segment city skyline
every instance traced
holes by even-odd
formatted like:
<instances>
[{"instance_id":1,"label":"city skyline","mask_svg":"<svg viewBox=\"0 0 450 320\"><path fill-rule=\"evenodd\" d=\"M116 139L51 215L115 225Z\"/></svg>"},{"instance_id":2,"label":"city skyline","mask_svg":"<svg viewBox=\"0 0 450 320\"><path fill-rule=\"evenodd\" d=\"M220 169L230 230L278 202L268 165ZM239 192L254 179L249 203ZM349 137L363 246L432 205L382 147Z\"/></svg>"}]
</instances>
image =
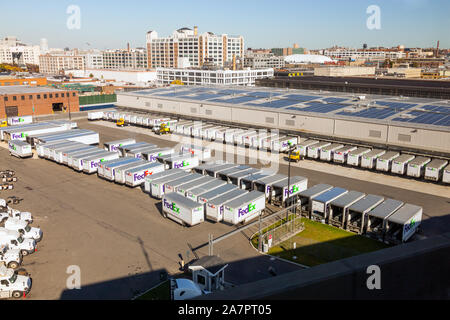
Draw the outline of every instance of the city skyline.
<instances>
[{"instance_id":1,"label":"city skyline","mask_svg":"<svg viewBox=\"0 0 450 320\"><path fill-rule=\"evenodd\" d=\"M290 47L295 43L309 49L329 48L335 45L359 48L365 43L370 47L384 46L390 47L402 44L406 47L435 47L439 39L441 48L450 48L450 42L445 31L450 29L450 21L444 17L450 8L448 1L440 0L432 1L428 0L358 1L351 0L338 2L326 0L314 4L304 1L280 1L273 8L273 2L248 0L244 2L230 1L225 4L201 0L185 2L175 0L169 4L159 3L156 9L154 1L145 2L132 0L125 3L114 1L90 3L84 0L55 2L47 0L39 2L39 7L32 3L33 10L26 10L30 5L30 0L19 3L7 3L6 10L11 13L0 20L1 37L16 36L25 43L37 45L41 38L46 38L51 48L109 49L126 48L128 41L132 47L145 47L145 36L147 31L154 30L161 36L168 36L177 28L198 26L200 34L209 31L217 34L242 35L245 39L245 48L261 48ZM371 15L366 9L374 4L380 8L380 29L370 30L367 26L367 21ZM67 22L73 13L66 10L72 5L76 5L80 10L80 29L68 29ZM22 19L17 19L19 12ZM22 24L24 18L28 22Z\"/></svg>"}]
</instances>

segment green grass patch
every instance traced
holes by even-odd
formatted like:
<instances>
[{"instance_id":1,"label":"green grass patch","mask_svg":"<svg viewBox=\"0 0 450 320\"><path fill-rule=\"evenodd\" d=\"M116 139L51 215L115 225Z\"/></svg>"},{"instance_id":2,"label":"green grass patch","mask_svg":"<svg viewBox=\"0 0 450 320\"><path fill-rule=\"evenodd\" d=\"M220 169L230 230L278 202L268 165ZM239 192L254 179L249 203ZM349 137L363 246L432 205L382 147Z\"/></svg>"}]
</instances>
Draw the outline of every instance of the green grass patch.
<instances>
[{"instance_id":1,"label":"green grass patch","mask_svg":"<svg viewBox=\"0 0 450 320\"><path fill-rule=\"evenodd\" d=\"M271 248L268 253L282 258L308 266L313 266L361 254L375 251L389 247L389 246L381 242L362 236L328 225L306 219L301 219L305 226L305 230L294 236L290 239L278 245ZM258 238L256 235L251 241L256 248L258 244ZM296 242L296 249L292 249L292 244ZM295 255L298 259L292 259Z\"/></svg>"},{"instance_id":2,"label":"green grass patch","mask_svg":"<svg viewBox=\"0 0 450 320\"><path fill-rule=\"evenodd\" d=\"M143 295L137 298L136 300L170 300L170 282L171 281L167 280Z\"/></svg>"}]
</instances>

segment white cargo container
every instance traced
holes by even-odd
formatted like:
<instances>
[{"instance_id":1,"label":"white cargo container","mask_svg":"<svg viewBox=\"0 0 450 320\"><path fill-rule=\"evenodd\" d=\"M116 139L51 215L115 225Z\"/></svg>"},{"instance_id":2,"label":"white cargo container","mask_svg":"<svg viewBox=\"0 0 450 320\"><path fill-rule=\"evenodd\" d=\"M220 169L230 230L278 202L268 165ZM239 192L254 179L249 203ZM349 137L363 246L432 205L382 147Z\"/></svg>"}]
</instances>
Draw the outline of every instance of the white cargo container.
<instances>
[{"instance_id":1,"label":"white cargo container","mask_svg":"<svg viewBox=\"0 0 450 320\"><path fill-rule=\"evenodd\" d=\"M169 194L165 194L162 201L162 206L165 217L169 218L183 225L192 226L196 225L204 221L204 206L198 203L184 197L176 193L171 193Z\"/></svg>"},{"instance_id":2,"label":"white cargo container","mask_svg":"<svg viewBox=\"0 0 450 320\"><path fill-rule=\"evenodd\" d=\"M389 217L386 219L384 228L385 232L385 236L384 238L385 242L396 244L402 243L408 241L418 230L421 224L423 211L422 207L406 203L402 208L401 208Z\"/></svg>"},{"instance_id":3,"label":"white cargo container","mask_svg":"<svg viewBox=\"0 0 450 320\"><path fill-rule=\"evenodd\" d=\"M256 190L265 193L266 199L270 199L272 192L272 188L273 184L282 181L286 179L287 177L286 175L278 174L267 177L264 177L254 181L253 188L251 189Z\"/></svg>"},{"instance_id":4,"label":"white cargo container","mask_svg":"<svg viewBox=\"0 0 450 320\"><path fill-rule=\"evenodd\" d=\"M448 184L450 183L450 165L448 165L444 170L443 168L442 182Z\"/></svg>"},{"instance_id":5,"label":"white cargo container","mask_svg":"<svg viewBox=\"0 0 450 320\"><path fill-rule=\"evenodd\" d=\"M361 157L361 167L363 168L370 169L374 169L376 165L377 158L385 154L386 152L385 150L375 149L374 149Z\"/></svg>"},{"instance_id":6,"label":"white cargo container","mask_svg":"<svg viewBox=\"0 0 450 320\"><path fill-rule=\"evenodd\" d=\"M420 178L424 176L425 169L425 165L431 162L431 158L419 156L415 158L415 159L408 163L407 168L407 176L415 177L416 178Z\"/></svg>"},{"instance_id":7,"label":"white cargo container","mask_svg":"<svg viewBox=\"0 0 450 320\"><path fill-rule=\"evenodd\" d=\"M156 173L150 176L145 177L144 182L144 192L149 193L151 192L151 182L154 180L162 178L169 178L169 177L177 174L180 175L185 175L189 174L179 169L169 169L171 170L167 170L157 173Z\"/></svg>"},{"instance_id":8,"label":"white cargo container","mask_svg":"<svg viewBox=\"0 0 450 320\"><path fill-rule=\"evenodd\" d=\"M204 175L205 174L206 174L212 177L217 177L220 172L227 170L231 168L237 167L240 165L229 163L226 163L222 164L205 169Z\"/></svg>"},{"instance_id":9,"label":"white cargo container","mask_svg":"<svg viewBox=\"0 0 450 320\"><path fill-rule=\"evenodd\" d=\"M392 165L391 172L396 174L403 175L406 173L407 164L412 161L415 157L414 155L404 154L402 154L402 155L392 161Z\"/></svg>"},{"instance_id":10,"label":"white cargo container","mask_svg":"<svg viewBox=\"0 0 450 320\"><path fill-rule=\"evenodd\" d=\"M184 184L180 185L175 188L175 192L176 192L183 196L187 197L188 192L201 186L214 181L219 181L209 176L203 176L203 177L194 181L191 181Z\"/></svg>"},{"instance_id":11,"label":"white cargo container","mask_svg":"<svg viewBox=\"0 0 450 320\"><path fill-rule=\"evenodd\" d=\"M70 164L70 167L77 171L82 171L83 169L83 160L88 158L92 156L103 156L107 155L107 152L102 149L98 149L95 151L87 151L84 153L74 156L69 157L68 160Z\"/></svg>"},{"instance_id":12,"label":"white cargo container","mask_svg":"<svg viewBox=\"0 0 450 320\"><path fill-rule=\"evenodd\" d=\"M133 149L134 148L149 146L155 146L146 142L138 142L136 143L130 144L117 147L117 150L121 156L125 156L127 152Z\"/></svg>"},{"instance_id":13,"label":"white cargo container","mask_svg":"<svg viewBox=\"0 0 450 320\"><path fill-rule=\"evenodd\" d=\"M63 140L65 141L60 141L39 145L36 146L36 150L39 157L45 157L45 149L49 147L57 146L62 145L68 142L69 141Z\"/></svg>"},{"instance_id":14,"label":"white cargo container","mask_svg":"<svg viewBox=\"0 0 450 320\"><path fill-rule=\"evenodd\" d=\"M7 120L8 126L14 126L18 125L31 124L33 121L33 117L30 115L26 115L28 116L21 116L9 117Z\"/></svg>"},{"instance_id":15,"label":"white cargo container","mask_svg":"<svg viewBox=\"0 0 450 320\"><path fill-rule=\"evenodd\" d=\"M167 160L167 165L166 169L171 169L175 168L184 170L186 171L198 166L200 162L198 157L196 156L192 156L189 154L186 156L181 156L177 157Z\"/></svg>"},{"instance_id":16,"label":"white cargo container","mask_svg":"<svg viewBox=\"0 0 450 320\"><path fill-rule=\"evenodd\" d=\"M193 127L192 130L192 136L195 137L200 138L202 137L202 133L205 129L216 127L213 125L209 125L201 124L203 125L198 125Z\"/></svg>"},{"instance_id":17,"label":"white cargo container","mask_svg":"<svg viewBox=\"0 0 450 320\"><path fill-rule=\"evenodd\" d=\"M348 190L341 188L335 187L315 197L311 198L311 206L310 219L324 222L328 222L329 218L329 214L331 210L330 206L331 202L348 193Z\"/></svg>"},{"instance_id":18,"label":"white cargo container","mask_svg":"<svg viewBox=\"0 0 450 320\"><path fill-rule=\"evenodd\" d=\"M235 186L230 184L224 184L219 187L201 194L197 196L197 202L204 204L205 204L212 200L229 192L233 190L237 190L239 189ZM219 182L223 182L224 181L216 180ZM206 206L205 209L206 211Z\"/></svg>"},{"instance_id":19,"label":"white cargo container","mask_svg":"<svg viewBox=\"0 0 450 320\"><path fill-rule=\"evenodd\" d=\"M319 144L319 141L317 140L306 140L306 141L298 143L297 146L297 151L299 151L300 156L307 156L308 150L308 148L312 147Z\"/></svg>"},{"instance_id":20,"label":"white cargo container","mask_svg":"<svg viewBox=\"0 0 450 320\"><path fill-rule=\"evenodd\" d=\"M204 130L202 132L202 139L207 140L213 140L214 137L215 139L215 135L217 131L223 128L222 126L213 126L215 127L208 128L204 128Z\"/></svg>"},{"instance_id":21,"label":"white cargo container","mask_svg":"<svg viewBox=\"0 0 450 320\"><path fill-rule=\"evenodd\" d=\"M49 154L48 159L55 161L56 161L56 157L65 151L69 151L75 148L82 146L86 146L87 145L77 142L72 142L71 140L70 144L65 145L56 147L49 148Z\"/></svg>"},{"instance_id":22,"label":"white cargo container","mask_svg":"<svg viewBox=\"0 0 450 320\"><path fill-rule=\"evenodd\" d=\"M88 120L92 121L99 120L103 119L104 113L101 111L95 111L93 112L89 112L88 115Z\"/></svg>"},{"instance_id":23,"label":"white cargo container","mask_svg":"<svg viewBox=\"0 0 450 320\"><path fill-rule=\"evenodd\" d=\"M121 147L137 143L135 139L128 138L130 139L125 139L108 142L104 143L104 148L106 151L115 152L119 152L118 148Z\"/></svg>"},{"instance_id":24,"label":"white cargo container","mask_svg":"<svg viewBox=\"0 0 450 320\"><path fill-rule=\"evenodd\" d=\"M117 159L119 158L119 154L115 152L105 152L106 153L97 155L91 156L85 159L83 159L83 171L86 173L93 174L91 173L96 173L98 168L99 164L103 162L112 160Z\"/></svg>"},{"instance_id":25,"label":"white cargo container","mask_svg":"<svg viewBox=\"0 0 450 320\"><path fill-rule=\"evenodd\" d=\"M252 144L252 140L257 138L258 137L260 133L259 132L255 130L256 131L250 130L249 133L243 136L243 146L248 147L250 147Z\"/></svg>"},{"instance_id":26,"label":"white cargo container","mask_svg":"<svg viewBox=\"0 0 450 320\"><path fill-rule=\"evenodd\" d=\"M272 151L273 145L276 141L278 141L287 137L286 135L275 135L275 136L263 139L262 142L262 149Z\"/></svg>"},{"instance_id":27,"label":"white cargo container","mask_svg":"<svg viewBox=\"0 0 450 320\"><path fill-rule=\"evenodd\" d=\"M103 171L103 178L110 181L115 181L116 177L116 174L117 170L121 170L121 172L123 172L122 170L126 171L128 169L134 168L144 164L146 163L145 161L140 159L126 157L128 158L118 158L121 159L127 159L127 161L128 162L115 165L105 165Z\"/></svg>"},{"instance_id":28,"label":"white cargo container","mask_svg":"<svg viewBox=\"0 0 450 320\"><path fill-rule=\"evenodd\" d=\"M193 173L189 175L169 182L164 183L164 194L166 194L170 192L176 192L177 187L178 187L184 184L195 181L201 179L203 179L205 176L199 174Z\"/></svg>"},{"instance_id":29,"label":"white cargo container","mask_svg":"<svg viewBox=\"0 0 450 320\"><path fill-rule=\"evenodd\" d=\"M160 149L158 146L148 146L150 147L146 147L134 149L127 152L126 155L127 156L143 159L143 158L142 154L145 152L151 152Z\"/></svg>"},{"instance_id":30,"label":"white cargo container","mask_svg":"<svg viewBox=\"0 0 450 320\"><path fill-rule=\"evenodd\" d=\"M362 234L364 230L364 226L366 225L367 214L381 203L384 201L384 197L376 195L369 194L363 198L353 204L348 208L346 220L346 229L359 234Z\"/></svg>"},{"instance_id":31,"label":"white cargo container","mask_svg":"<svg viewBox=\"0 0 450 320\"><path fill-rule=\"evenodd\" d=\"M335 150L335 152L333 154L333 162L343 164L347 162L347 158L348 154L349 153L357 149L357 147L353 146L345 146Z\"/></svg>"},{"instance_id":32,"label":"white cargo container","mask_svg":"<svg viewBox=\"0 0 450 320\"><path fill-rule=\"evenodd\" d=\"M75 143L71 141L63 140L65 141L60 141L62 142L57 144L51 145L52 144L48 145L47 144L43 146L43 150L44 154L43 157L47 159L50 159L54 154L53 150L57 148L59 148L69 146L73 146Z\"/></svg>"},{"instance_id":33,"label":"white cargo container","mask_svg":"<svg viewBox=\"0 0 450 320\"><path fill-rule=\"evenodd\" d=\"M213 180L196 188L190 190L186 192L186 197L194 201L199 202L198 197L204 194L214 190L222 186L226 185L226 182L209 177Z\"/></svg>"},{"instance_id":34,"label":"white cargo container","mask_svg":"<svg viewBox=\"0 0 450 320\"><path fill-rule=\"evenodd\" d=\"M349 191L349 192L334 200L330 202L330 209L328 213L328 222L329 224L339 228L344 228L345 224L345 219L347 215L347 209L353 204L365 197L365 193L354 191Z\"/></svg>"},{"instance_id":35,"label":"white cargo container","mask_svg":"<svg viewBox=\"0 0 450 320\"><path fill-rule=\"evenodd\" d=\"M199 146L186 144L187 145L182 145L180 149L181 153L189 153L193 155L193 156L197 156L200 160L204 161L210 159L211 157L211 149L206 147Z\"/></svg>"},{"instance_id":36,"label":"white cargo container","mask_svg":"<svg viewBox=\"0 0 450 320\"><path fill-rule=\"evenodd\" d=\"M50 124L51 125L42 125L42 126L25 129L11 130L7 130L4 132L4 136L5 140L9 141L10 140L20 140L25 141L27 136L31 135L35 135L43 133L49 133L66 131L68 129L67 126Z\"/></svg>"},{"instance_id":37,"label":"white cargo container","mask_svg":"<svg viewBox=\"0 0 450 320\"><path fill-rule=\"evenodd\" d=\"M144 184L144 188L146 192L150 193L153 198L161 199L164 194L165 190L164 184L181 178L190 175L189 173L183 171L179 172L173 172L173 170L180 170L178 169L171 169L157 174L153 177L154 176L147 177Z\"/></svg>"},{"instance_id":38,"label":"white cargo container","mask_svg":"<svg viewBox=\"0 0 450 320\"><path fill-rule=\"evenodd\" d=\"M445 166L447 166L448 162L447 160L438 159L434 159L434 160L427 164L425 170L425 179L427 180L431 180L437 182L441 180Z\"/></svg>"},{"instance_id":39,"label":"white cargo container","mask_svg":"<svg viewBox=\"0 0 450 320\"><path fill-rule=\"evenodd\" d=\"M242 196L249 193L247 191L240 189L235 188L234 189L219 196L213 198L209 200L206 204L206 217L207 219L215 222L219 222L223 220L224 212L224 204Z\"/></svg>"},{"instance_id":40,"label":"white cargo container","mask_svg":"<svg viewBox=\"0 0 450 320\"><path fill-rule=\"evenodd\" d=\"M390 151L377 158L376 165L376 170L378 171L389 172L391 169L393 160L399 157L401 153L394 151Z\"/></svg>"},{"instance_id":41,"label":"white cargo container","mask_svg":"<svg viewBox=\"0 0 450 320\"><path fill-rule=\"evenodd\" d=\"M180 135L184 133L184 128L188 126L192 126L195 124L191 121L181 121L176 124L175 132Z\"/></svg>"},{"instance_id":42,"label":"white cargo container","mask_svg":"<svg viewBox=\"0 0 450 320\"><path fill-rule=\"evenodd\" d=\"M388 218L404 205L404 202L392 199L387 199L367 214L366 224L364 230L365 235L382 241L384 240L384 227L386 223L386 219Z\"/></svg>"},{"instance_id":43,"label":"white cargo container","mask_svg":"<svg viewBox=\"0 0 450 320\"><path fill-rule=\"evenodd\" d=\"M159 163L148 163L133 169L126 171L126 185L133 187L139 186L143 184L145 180L145 177L154 174L164 171L164 165Z\"/></svg>"},{"instance_id":44,"label":"white cargo container","mask_svg":"<svg viewBox=\"0 0 450 320\"><path fill-rule=\"evenodd\" d=\"M273 140L271 146L271 151L274 152L286 152L292 147L297 146L298 142L298 137L286 136L288 137L284 137L277 140Z\"/></svg>"},{"instance_id":45,"label":"white cargo container","mask_svg":"<svg viewBox=\"0 0 450 320\"><path fill-rule=\"evenodd\" d=\"M248 170L252 168L249 166L244 165L241 165L224 170L223 170L217 173L216 177L219 179L229 182L229 175L238 173L239 172L247 171Z\"/></svg>"},{"instance_id":46,"label":"white cargo container","mask_svg":"<svg viewBox=\"0 0 450 320\"><path fill-rule=\"evenodd\" d=\"M226 162L220 160L218 161L214 161L205 163L193 168L193 172L198 173L204 175L206 175L206 170L212 168L213 168L226 163Z\"/></svg>"},{"instance_id":47,"label":"white cargo container","mask_svg":"<svg viewBox=\"0 0 450 320\"><path fill-rule=\"evenodd\" d=\"M241 183L242 179L250 176L255 175L261 172L263 170L254 168L248 168L250 169L246 170L231 174L227 176L228 180L228 184L229 183L233 184L239 187L241 187Z\"/></svg>"},{"instance_id":48,"label":"white cargo container","mask_svg":"<svg viewBox=\"0 0 450 320\"><path fill-rule=\"evenodd\" d=\"M120 158L103 162L99 164L97 171L98 176L103 178L104 177L104 173L106 169L106 168L110 168L116 166L126 165L126 164L134 162L139 160L132 160L136 158L126 157L124 158Z\"/></svg>"},{"instance_id":49,"label":"white cargo container","mask_svg":"<svg viewBox=\"0 0 450 320\"><path fill-rule=\"evenodd\" d=\"M265 197L264 193L256 191L252 191L240 197L230 201L224 204L224 208L223 221L235 225L242 222L245 223L259 216L265 208Z\"/></svg>"},{"instance_id":50,"label":"white cargo container","mask_svg":"<svg viewBox=\"0 0 450 320\"><path fill-rule=\"evenodd\" d=\"M148 151L142 152L142 158L150 162L157 162L157 157L160 157L166 155L171 155L175 152L173 148L158 148L160 149L155 149L151 151Z\"/></svg>"},{"instance_id":51,"label":"white cargo container","mask_svg":"<svg viewBox=\"0 0 450 320\"><path fill-rule=\"evenodd\" d=\"M256 134L256 131L254 130L247 130L242 132L236 133L234 135L234 144L243 146L244 144L245 138L249 136L249 135Z\"/></svg>"},{"instance_id":52,"label":"white cargo container","mask_svg":"<svg viewBox=\"0 0 450 320\"><path fill-rule=\"evenodd\" d=\"M92 148L92 146L87 145L80 143L75 143L71 146L70 146L58 148L53 149L53 153L50 158L56 162L58 163L62 163L63 161L63 154L67 152L76 151L89 150L88 146Z\"/></svg>"},{"instance_id":53,"label":"white cargo container","mask_svg":"<svg viewBox=\"0 0 450 320\"><path fill-rule=\"evenodd\" d=\"M298 176L292 176L294 177L287 178L279 182L273 183L272 187L271 196L269 200L272 204L283 206L288 206L292 204L297 202L298 196L301 192L307 190L308 179L304 177Z\"/></svg>"},{"instance_id":54,"label":"white cargo container","mask_svg":"<svg viewBox=\"0 0 450 320\"><path fill-rule=\"evenodd\" d=\"M313 198L333 188L333 186L326 184L318 184L303 191L299 193L299 202L301 206L302 214L303 215L308 217L310 216L311 200Z\"/></svg>"},{"instance_id":55,"label":"white cargo container","mask_svg":"<svg viewBox=\"0 0 450 320\"><path fill-rule=\"evenodd\" d=\"M314 159L318 159L319 158L321 149L323 148L331 145L331 143L327 142L319 142L319 143L312 145L307 148L307 157Z\"/></svg>"},{"instance_id":56,"label":"white cargo container","mask_svg":"<svg viewBox=\"0 0 450 320\"><path fill-rule=\"evenodd\" d=\"M119 184L125 184L126 180L127 172L131 170L141 166L147 164L147 162L143 160L140 160L143 162L138 162L115 168L114 173L114 181Z\"/></svg>"},{"instance_id":57,"label":"white cargo container","mask_svg":"<svg viewBox=\"0 0 450 320\"><path fill-rule=\"evenodd\" d=\"M257 137L252 139L252 142L251 147L255 149L263 149L265 139L266 140L270 140L274 138L274 137L278 137L278 135L277 133L265 132L267 133L262 133L258 136Z\"/></svg>"},{"instance_id":58,"label":"white cargo container","mask_svg":"<svg viewBox=\"0 0 450 320\"><path fill-rule=\"evenodd\" d=\"M336 143L325 147L320 150L320 160L325 161L332 161L332 160L334 157L334 152L339 149L343 147L343 145L338 143Z\"/></svg>"},{"instance_id":59,"label":"white cargo container","mask_svg":"<svg viewBox=\"0 0 450 320\"><path fill-rule=\"evenodd\" d=\"M359 167L361 164L361 160L362 156L370 152L371 150L372 149L360 147L355 150L348 153L347 158L347 164L353 166Z\"/></svg>"},{"instance_id":60,"label":"white cargo container","mask_svg":"<svg viewBox=\"0 0 450 320\"><path fill-rule=\"evenodd\" d=\"M215 134L211 139L212 140L220 142L224 142L225 141L225 137L224 136L227 131L231 129L228 127L220 127L222 128L217 130L216 129Z\"/></svg>"},{"instance_id":61,"label":"white cargo container","mask_svg":"<svg viewBox=\"0 0 450 320\"><path fill-rule=\"evenodd\" d=\"M81 147L80 145L80 148L75 150L68 151L64 151L62 154L62 164L68 165L68 160L70 156L75 155L76 155L90 151L98 151L100 150L96 147L92 146L87 146Z\"/></svg>"},{"instance_id":62,"label":"white cargo container","mask_svg":"<svg viewBox=\"0 0 450 320\"><path fill-rule=\"evenodd\" d=\"M258 173L249 175L244 177L240 179L240 188L244 190L254 190L254 186L255 182L263 178L266 178L270 176L274 176L275 174L274 172L266 171L261 171ZM264 189L263 191L260 192L264 192Z\"/></svg>"},{"instance_id":63,"label":"white cargo container","mask_svg":"<svg viewBox=\"0 0 450 320\"><path fill-rule=\"evenodd\" d=\"M235 137L239 135L244 133L244 130L240 129L230 129L230 130L225 132L224 135L224 142L227 144L234 144L236 143L236 139ZM220 141L217 136L215 140Z\"/></svg>"},{"instance_id":64,"label":"white cargo container","mask_svg":"<svg viewBox=\"0 0 450 320\"><path fill-rule=\"evenodd\" d=\"M33 155L31 147L31 145L25 142L18 140L10 140L8 143L8 147L10 154L19 158L21 158L32 157Z\"/></svg>"}]
</instances>

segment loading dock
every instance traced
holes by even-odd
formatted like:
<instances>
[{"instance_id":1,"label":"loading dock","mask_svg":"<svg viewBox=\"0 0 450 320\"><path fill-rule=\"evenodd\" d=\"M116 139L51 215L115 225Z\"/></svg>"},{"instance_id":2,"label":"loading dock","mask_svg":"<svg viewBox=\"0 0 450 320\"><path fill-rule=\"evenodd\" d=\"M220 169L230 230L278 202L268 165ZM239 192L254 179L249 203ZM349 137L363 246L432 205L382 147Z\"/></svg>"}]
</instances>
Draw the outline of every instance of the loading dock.
<instances>
[{"instance_id":1,"label":"loading dock","mask_svg":"<svg viewBox=\"0 0 450 320\"><path fill-rule=\"evenodd\" d=\"M330 203L335 200L348 193L348 190L339 187L335 187L315 197L311 198L311 206L310 219L320 221L324 223L329 221L329 217L330 207Z\"/></svg>"},{"instance_id":2,"label":"loading dock","mask_svg":"<svg viewBox=\"0 0 450 320\"><path fill-rule=\"evenodd\" d=\"M365 234L370 237L374 238L378 240L383 241L384 235L384 231L385 224L387 219L404 205L404 202L392 199L387 199L379 205L374 209L368 213L366 221Z\"/></svg>"},{"instance_id":3,"label":"loading dock","mask_svg":"<svg viewBox=\"0 0 450 320\"><path fill-rule=\"evenodd\" d=\"M384 201L384 198L380 196L369 194L349 207L348 210L346 220L346 229L355 233L362 234L364 230L365 222L367 213L372 210L382 202Z\"/></svg>"},{"instance_id":4,"label":"loading dock","mask_svg":"<svg viewBox=\"0 0 450 320\"><path fill-rule=\"evenodd\" d=\"M347 215L347 211L349 207L361 199L365 197L365 193L354 191L349 191L349 192L334 200L330 202L330 207L328 221L329 224L339 228L345 228L345 219Z\"/></svg>"}]
</instances>

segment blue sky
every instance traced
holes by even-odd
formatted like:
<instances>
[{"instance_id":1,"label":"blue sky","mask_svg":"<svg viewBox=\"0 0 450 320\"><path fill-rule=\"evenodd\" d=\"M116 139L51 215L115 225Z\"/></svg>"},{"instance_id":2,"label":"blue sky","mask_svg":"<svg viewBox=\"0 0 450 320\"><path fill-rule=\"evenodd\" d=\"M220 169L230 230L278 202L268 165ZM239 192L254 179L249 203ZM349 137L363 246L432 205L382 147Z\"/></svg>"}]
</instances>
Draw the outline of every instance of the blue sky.
<instances>
[{"instance_id":1,"label":"blue sky","mask_svg":"<svg viewBox=\"0 0 450 320\"><path fill-rule=\"evenodd\" d=\"M107 0L24 0L3 2L0 7L3 14L0 20L0 37L15 35L27 43L38 44L40 38L47 38L50 47L71 47L88 48L87 43L96 48L124 48L129 41L132 47L145 46L145 35L148 30L157 30L160 36L170 35L172 31L181 27L198 25L200 32L210 31L216 33L240 34L245 37L246 47L258 48L285 47L297 42L300 46L312 49L329 47L335 44L354 47L361 47L363 43L373 46L383 45L388 46L403 44L408 47L432 47L439 39L442 47L450 48L450 1L446 0L268 0L169 0L129 0L125 1ZM366 26L367 15L366 10L369 5L378 5L381 10L381 30L369 30ZM66 12L68 5L79 5L81 12L81 28L77 30L70 30L65 26L69 16Z\"/></svg>"}]
</instances>

